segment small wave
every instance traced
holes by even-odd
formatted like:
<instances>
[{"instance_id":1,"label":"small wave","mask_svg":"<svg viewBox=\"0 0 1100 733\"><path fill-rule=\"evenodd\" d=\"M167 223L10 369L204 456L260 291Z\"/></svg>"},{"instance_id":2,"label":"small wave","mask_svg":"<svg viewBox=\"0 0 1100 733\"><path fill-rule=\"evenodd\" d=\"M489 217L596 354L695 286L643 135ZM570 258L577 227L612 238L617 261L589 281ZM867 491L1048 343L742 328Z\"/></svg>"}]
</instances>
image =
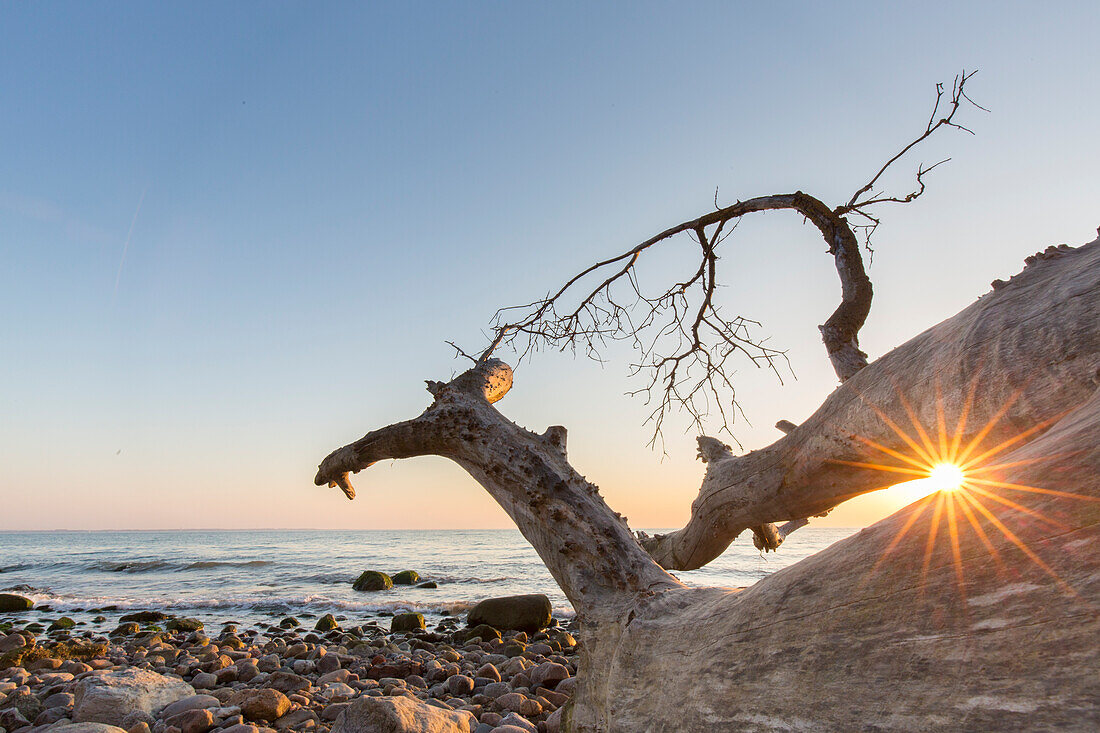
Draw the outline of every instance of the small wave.
<instances>
[{"instance_id":1,"label":"small wave","mask_svg":"<svg viewBox=\"0 0 1100 733\"><path fill-rule=\"evenodd\" d=\"M99 561L92 563L88 566L91 569L108 572L121 572L134 573L147 572L162 569L168 567L169 563L164 560L144 560L142 561Z\"/></svg>"},{"instance_id":2,"label":"small wave","mask_svg":"<svg viewBox=\"0 0 1100 733\"><path fill-rule=\"evenodd\" d=\"M316 583L324 585L341 585L353 583L357 576L345 573L318 573L313 575L303 576L300 580L307 582Z\"/></svg>"},{"instance_id":3,"label":"small wave","mask_svg":"<svg viewBox=\"0 0 1100 733\"><path fill-rule=\"evenodd\" d=\"M0 589L4 591L12 591L20 593L49 593L51 589L38 587L27 584L17 584Z\"/></svg>"},{"instance_id":4,"label":"small wave","mask_svg":"<svg viewBox=\"0 0 1100 733\"><path fill-rule=\"evenodd\" d=\"M15 564L12 565L0 567L0 573L7 572L12 572L24 570L31 568L32 566L28 564Z\"/></svg>"},{"instance_id":5,"label":"small wave","mask_svg":"<svg viewBox=\"0 0 1100 733\"><path fill-rule=\"evenodd\" d=\"M433 579L440 583L461 584L478 584L501 583L523 579L512 576L506 576L491 578L465 577L440 576Z\"/></svg>"},{"instance_id":6,"label":"small wave","mask_svg":"<svg viewBox=\"0 0 1100 733\"><path fill-rule=\"evenodd\" d=\"M229 567L248 568L269 566L275 564L274 561L258 560L250 561L199 561L190 563L182 568L184 570L201 569L205 569L221 567Z\"/></svg>"},{"instance_id":7,"label":"small wave","mask_svg":"<svg viewBox=\"0 0 1100 733\"><path fill-rule=\"evenodd\" d=\"M263 560L235 561L223 561L203 560L199 561L183 560L150 559L136 560L122 559L120 560L100 560L86 564L85 568L102 572L131 573L139 573L166 570L182 571L221 568L258 568L275 565L275 561Z\"/></svg>"}]
</instances>

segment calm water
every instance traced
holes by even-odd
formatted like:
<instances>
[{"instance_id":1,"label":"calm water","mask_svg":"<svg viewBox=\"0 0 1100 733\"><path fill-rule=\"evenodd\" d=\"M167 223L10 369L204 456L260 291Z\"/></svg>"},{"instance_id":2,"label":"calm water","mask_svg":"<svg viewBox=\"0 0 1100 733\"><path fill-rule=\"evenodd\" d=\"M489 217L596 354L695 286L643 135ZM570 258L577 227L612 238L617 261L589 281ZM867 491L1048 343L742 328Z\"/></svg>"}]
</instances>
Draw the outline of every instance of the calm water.
<instances>
[{"instance_id":1,"label":"calm water","mask_svg":"<svg viewBox=\"0 0 1100 733\"><path fill-rule=\"evenodd\" d=\"M558 615L569 615L573 611L536 554L516 530L333 531L300 530L220 531L0 532L0 589L13 590L75 617L84 609L106 606L165 609L214 621L230 618L246 624L292 613L333 613L364 619L386 611L419 610L431 616L462 611L470 604L489 596L539 592L549 595ZM825 547L857 530L805 528L791 536L780 552L765 556L755 550L747 532L724 555L704 569L676 574L689 585L746 586ZM367 593L352 591L351 582L367 568L391 573L410 568L440 585L436 590L398 587L390 591Z\"/></svg>"}]
</instances>

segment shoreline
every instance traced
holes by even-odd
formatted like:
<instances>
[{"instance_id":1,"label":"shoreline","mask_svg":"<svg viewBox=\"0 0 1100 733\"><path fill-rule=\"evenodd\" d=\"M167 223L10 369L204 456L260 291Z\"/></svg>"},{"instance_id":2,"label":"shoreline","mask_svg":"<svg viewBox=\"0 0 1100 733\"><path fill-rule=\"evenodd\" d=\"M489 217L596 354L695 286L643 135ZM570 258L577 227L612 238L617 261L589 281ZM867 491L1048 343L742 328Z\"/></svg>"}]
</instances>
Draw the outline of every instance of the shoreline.
<instances>
[{"instance_id":1,"label":"shoreline","mask_svg":"<svg viewBox=\"0 0 1100 733\"><path fill-rule=\"evenodd\" d=\"M158 709L119 710L95 719L134 733L202 733L232 729L232 733L256 733L264 730L329 732L339 716L360 698L409 698L445 714L449 711L468 711L472 732L487 733L505 722L536 733L556 731L555 712L571 698L576 672L573 621L554 617L550 626L538 632L502 631L479 625L471 633L461 616L446 616L423 629L393 630L418 614L382 615L366 622L340 614L320 616L304 609L268 624L238 624L230 613L211 623L157 611L89 609L85 613L99 612L96 621L65 621L60 611L36 609L0 615L0 622L15 623L0 633L0 665L16 664L0 669L0 725L10 733L35 733L61 727L68 720L87 719L88 693L78 694L99 681L143 674L163 689L178 689L175 701Z\"/></svg>"}]
</instances>

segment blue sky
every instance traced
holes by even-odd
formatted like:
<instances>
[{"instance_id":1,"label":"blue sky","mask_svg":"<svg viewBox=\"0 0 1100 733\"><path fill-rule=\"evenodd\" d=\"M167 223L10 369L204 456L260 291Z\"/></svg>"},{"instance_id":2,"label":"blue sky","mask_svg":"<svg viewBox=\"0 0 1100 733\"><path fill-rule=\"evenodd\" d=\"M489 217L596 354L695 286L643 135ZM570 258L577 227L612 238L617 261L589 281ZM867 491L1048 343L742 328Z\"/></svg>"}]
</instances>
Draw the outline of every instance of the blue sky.
<instances>
[{"instance_id":1,"label":"blue sky","mask_svg":"<svg viewBox=\"0 0 1100 733\"><path fill-rule=\"evenodd\" d=\"M349 506L338 492L311 487L315 464L329 451L382 424L412 416L427 403L422 380L444 378L461 368L445 339L476 348L495 308L533 299L588 263L710 208L716 185L723 201L802 189L834 205L845 200L926 120L935 82L978 67L970 92L992 113L968 110L964 119L978 134L944 133L898 172L899 189L918 162L954 158L930 177L930 191L912 206L885 211L872 267L877 299L861 339L874 357L957 311L1048 244L1089 242L1100 223L1096 3L604 4L0 3L0 307L0 507L0 529L122 527L507 527L507 518L461 470L437 458L380 466L360 477L361 499ZM645 406L628 398L623 357L602 367L550 353L522 366L501 411L528 427L569 426L571 458L638 527L672 526L685 520L701 474L685 419L669 427L666 459L646 449ZM775 440L774 421L804 419L836 384L815 330L837 303L836 276L815 232L787 214L748 219L724 246L725 307L762 321L776 344L788 348L799 380L784 385L747 365L740 370L739 395L752 422L735 426L747 449ZM898 506L887 498L833 515L833 524L859 524ZM673 250L653 257L657 272L691 266Z\"/></svg>"}]
</instances>

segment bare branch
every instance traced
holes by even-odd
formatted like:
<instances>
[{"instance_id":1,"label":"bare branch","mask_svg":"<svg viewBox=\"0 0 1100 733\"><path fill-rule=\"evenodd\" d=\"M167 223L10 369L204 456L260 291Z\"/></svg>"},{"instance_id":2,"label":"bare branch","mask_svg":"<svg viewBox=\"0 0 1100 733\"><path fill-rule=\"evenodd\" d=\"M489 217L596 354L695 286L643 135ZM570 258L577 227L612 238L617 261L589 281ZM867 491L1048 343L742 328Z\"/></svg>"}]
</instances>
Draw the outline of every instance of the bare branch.
<instances>
[{"instance_id":1,"label":"bare branch","mask_svg":"<svg viewBox=\"0 0 1100 733\"><path fill-rule=\"evenodd\" d=\"M734 365L741 362L772 371L782 383L783 372L791 369L784 351L770 345L760 334L758 322L742 315L727 317L715 297L719 283L718 250L745 214L790 209L817 226L834 258L842 289L841 305L819 329L837 377L843 382L866 365L866 355L859 349L858 334L869 312L872 294L854 231L860 231L869 253L871 237L881 220L866 209L879 204L913 202L925 192L924 176L946 161L918 167L915 190L902 196L874 192L875 185L895 162L943 127L966 129L955 120L963 101L972 103L963 88L975 72L962 72L953 83L949 100L942 84L937 85L936 100L924 131L884 164L869 182L856 191L847 204L832 209L817 199L801 192L758 197L720 208L715 188L714 211L670 228L617 255L594 263L539 300L499 310L492 319L492 338L477 360L484 361L502 347L510 347L522 359L541 348L568 350L599 361L610 342L627 341L635 353L627 373L642 381L630 394L643 396L653 408L647 420L654 429L651 445L660 438L667 413L674 407L690 415L692 425L701 431L706 418L713 416L721 421L721 429L732 436L730 425L740 412L733 383ZM643 287L636 271L647 251L686 232L693 235L699 246L698 260L689 275L662 290ZM844 217L852 213L863 222L852 226Z\"/></svg>"},{"instance_id":2,"label":"bare branch","mask_svg":"<svg viewBox=\"0 0 1100 733\"><path fill-rule=\"evenodd\" d=\"M963 126L955 121L955 116L964 101L979 109L989 111L974 102L965 93L966 82L975 75L977 71L968 72L963 71L953 82L951 98L945 115L937 119L944 95L944 86L941 82L936 84L936 97L932 112L924 131L885 163L867 183L855 192L847 203L837 208L835 212L839 217L851 212L861 213L861 208L881 203L909 203L923 194L925 188L922 176L950 159L946 159L926 168L922 165L918 167L917 179L918 189L903 197L871 195L868 199L860 198L871 191L883 175L895 163L942 127L950 127L974 134L972 130Z\"/></svg>"}]
</instances>

